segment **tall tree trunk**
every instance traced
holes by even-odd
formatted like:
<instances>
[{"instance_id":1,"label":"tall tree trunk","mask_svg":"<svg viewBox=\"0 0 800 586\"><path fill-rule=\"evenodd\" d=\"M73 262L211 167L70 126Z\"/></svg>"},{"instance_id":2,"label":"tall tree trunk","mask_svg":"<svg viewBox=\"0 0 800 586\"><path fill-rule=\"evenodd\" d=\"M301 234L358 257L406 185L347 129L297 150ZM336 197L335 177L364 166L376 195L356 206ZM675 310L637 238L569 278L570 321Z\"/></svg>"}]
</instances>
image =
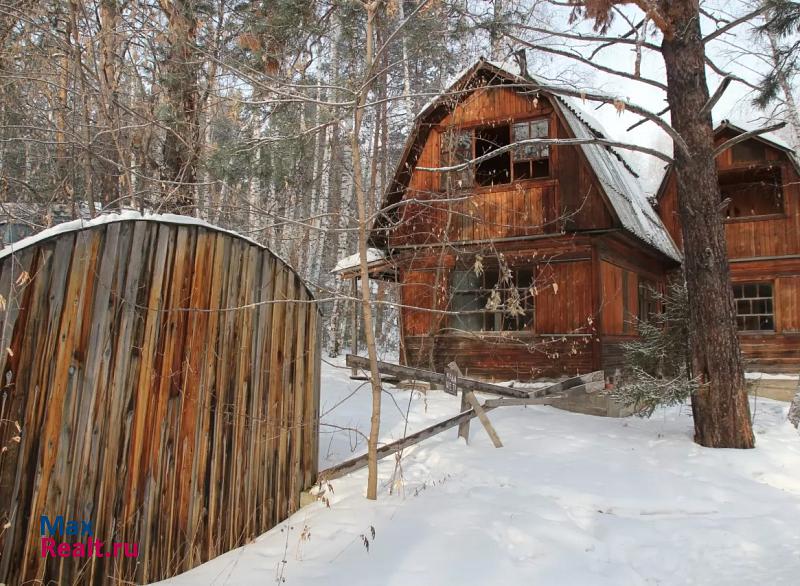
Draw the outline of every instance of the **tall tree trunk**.
<instances>
[{"instance_id":1,"label":"tall tree trunk","mask_svg":"<svg viewBox=\"0 0 800 586\"><path fill-rule=\"evenodd\" d=\"M702 385L692 398L696 442L708 447L752 448L754 442L739 346L724 229L720 207L721 198L715 164L711 115L701 113L709 97L705 71L705 53L700 27L700 17L696 0L682 0L678 2L660 2L669 24L662 45L668 84L667 94L673 126L688 145L688 154L675 146L675 165L685 258L684 263L692 328L693 374L701 379Z\"/></svg>"},{"instance_id":2,"label":"tall tree trunk","mask_svg":"<svg viewBox=\"0 0 800 586\"><path fill-rule=\"evenodd\" d=\"M81 163L83 174L82 192L77 197L77 203L74 211L75 217L82 217L82 205L85 201L91 218L95 213L95 205L91 147L92 139L91 133L92 123L89 111L87 87L82 59L82 46L78 15L80 8L77 0L69 0L70 16L74 42L72 46L72 53L75 81L74 88L76 104L78 99L78 88L80 88L80 98L83 128L81 134L83 143L80 147L81 155Z\"/></svg>"},{"instance_id":3,"label":"tall tree trunk","mask_svg":"<svg viewBox=\"0 0 800 586\"><path fill-rule=\"evenodd\" d=\"M119 17L118 0L102 0L100 4L100 43L101 47L100 74L101 103L99 108L105 122L105 134L100 142L104 158L100 180L101 197L105 206L120 207L120 178L124 176L126 185L129 180L126 173L121 173L122 152L119 133L118 80L117 70L119 47L119 38L118 29Z\"/></svg>"},{"instance_id":4,"label":"tall tree trunk","mask_svg":"<svg viewBox=\"0 0 800 586\"><path fill-rule=\"evenodd\" d=\"M168 54L162 65L162 82L166 95L166 104L169 109L168 127L163 146L163 158L162 179L169 208L180 213L192 213L194 209L199 137L199 117L198 56L194 48L197 34L197 20L195 0L160 0L161 6L168 19Z\"/></svg>"},{"instance_id":5,"label":"tall tree trunk","mask_svg":"<svg viewBox=\"0 0 800 586\"><path fill-rule=\"evenodd\" d=\"M358 212L358 246L360 259L361 301L362 320L370 367L370 377L372 393L372 407L370 431L368 439L368 470L367 499L377 500L377 445L379 437L382 387L377 364L377 354L373 324L373 318L367 254L368 223L367 192L364 187L359 140L364 108L370 90L373 70L373 40L375 20L378 2L369 2L365 7L367 15L365 61L365 73L364 80L355 105L353 129L351 139L354 190Z\"/></svg>"}]
</instances>

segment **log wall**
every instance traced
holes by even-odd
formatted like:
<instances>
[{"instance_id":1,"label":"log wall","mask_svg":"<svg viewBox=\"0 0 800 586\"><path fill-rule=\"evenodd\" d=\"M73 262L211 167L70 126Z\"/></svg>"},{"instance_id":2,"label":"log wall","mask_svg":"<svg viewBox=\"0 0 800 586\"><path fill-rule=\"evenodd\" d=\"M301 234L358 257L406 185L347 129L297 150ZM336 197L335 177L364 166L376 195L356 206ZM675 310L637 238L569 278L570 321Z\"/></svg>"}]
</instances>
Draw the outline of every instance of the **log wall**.
<instances>
[{"instance_id":1,"label":"log wall","mask_svg":"<svg viewBox=\"0 0 800 586\"><path fill-rule=\"evenodd\" d=\"M265 249L240 237L201 225L171 224L149 220L124 220L59 234L0 258L3 387L0 396L0 523L6 525L0 537L0 583L140 583L166 578L241 545L280 522L298 508L300 492L314 483L316 474L319 390L318 309L304 283L290 268ZM40 556L40 515L92 522L96 540L138 543L138 557L63 559Z\"/></svg>"}]
</instances>

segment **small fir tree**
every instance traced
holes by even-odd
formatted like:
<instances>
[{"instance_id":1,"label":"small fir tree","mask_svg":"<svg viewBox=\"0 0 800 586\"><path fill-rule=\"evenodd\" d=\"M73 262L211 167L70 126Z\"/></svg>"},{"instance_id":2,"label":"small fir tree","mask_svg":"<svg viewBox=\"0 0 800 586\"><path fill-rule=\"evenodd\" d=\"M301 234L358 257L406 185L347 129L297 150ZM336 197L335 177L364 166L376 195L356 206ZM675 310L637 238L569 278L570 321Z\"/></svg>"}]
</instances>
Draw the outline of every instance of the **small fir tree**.
<instances>
[{"instance_id":1,"label":"small fir tree","mask_svg":"<svg viewBox=\"0 0 800 586\"><path fill-rule=\"evenodd\" d=\"M623 345L626 368L621 382L612 393L612 397L624 406L633 409L636 414L645 417L650 417L657 407L684 403L698 387L698 382L691 374L691 351L689 337L689 315L686 285L682 279L669 283L664 293L653 291L653 296L662 310L646 320L638 320L637 328L641 338Z\"/></svg>"}]
</instances>

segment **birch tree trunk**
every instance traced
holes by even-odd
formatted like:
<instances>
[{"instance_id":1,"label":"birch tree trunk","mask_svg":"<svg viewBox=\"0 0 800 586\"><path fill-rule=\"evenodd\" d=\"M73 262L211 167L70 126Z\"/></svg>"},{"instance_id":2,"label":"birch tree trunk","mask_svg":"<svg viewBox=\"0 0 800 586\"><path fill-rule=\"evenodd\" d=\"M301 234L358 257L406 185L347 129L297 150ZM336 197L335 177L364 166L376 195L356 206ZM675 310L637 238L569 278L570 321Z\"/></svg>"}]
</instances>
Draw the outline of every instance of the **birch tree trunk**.
<instances>
[{"instance_id":1,"label":"birch tree trunk","mask_svg":"<svg viewBox=\"0 0 800 586\"><path fill-rule=\"evenodd\" d=\"M365 73L364 80L355 105L351 138L351 152L353 171L354 192L358 211L358 245L360 260L361 298L362 322L364 326L365 341L370 365L370 377L372 393L372 407L370 431L368 441L368 470L367 499L377 500L377 446L380 428L381 398L382 388L377 363L377 354L374 331L367 253L368 224L369 220L367 212L367 194L364 188L359 140L364 108L372 84L373 56L373 42L375 19L378 3L370 2L365 5L367 16L365 60Z\"/></svg>"}]
</instances>

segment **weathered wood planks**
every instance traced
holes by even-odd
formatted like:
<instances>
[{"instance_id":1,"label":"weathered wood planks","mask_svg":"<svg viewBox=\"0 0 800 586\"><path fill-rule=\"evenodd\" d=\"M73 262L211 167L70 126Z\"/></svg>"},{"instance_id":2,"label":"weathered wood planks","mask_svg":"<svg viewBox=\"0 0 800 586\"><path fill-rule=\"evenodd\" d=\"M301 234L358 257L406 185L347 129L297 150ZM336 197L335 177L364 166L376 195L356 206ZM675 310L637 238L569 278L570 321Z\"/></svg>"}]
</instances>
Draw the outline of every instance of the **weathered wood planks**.
<instances>
[{"instance_id":1,"label":"weathered wood planks","mask_svg":"<svg viewBox=\"0 0 800 586\"><path fill-rule=\"evenodd\" d=\"M3 377L0 405L0 525L9 524L0 535L0 582L13 584L25 582L82 583L150 582L171 576L250 540L299 508L299 494L316 481L319 390L318 308L301 278L266 249L229 233L190 223L173 224L151 220L122 220L56 235L0 258L0 365ZM45 558L40 555L40 515L92 521L97 540L138 544L138 557Z\"/></svg>"}]
</instances>

